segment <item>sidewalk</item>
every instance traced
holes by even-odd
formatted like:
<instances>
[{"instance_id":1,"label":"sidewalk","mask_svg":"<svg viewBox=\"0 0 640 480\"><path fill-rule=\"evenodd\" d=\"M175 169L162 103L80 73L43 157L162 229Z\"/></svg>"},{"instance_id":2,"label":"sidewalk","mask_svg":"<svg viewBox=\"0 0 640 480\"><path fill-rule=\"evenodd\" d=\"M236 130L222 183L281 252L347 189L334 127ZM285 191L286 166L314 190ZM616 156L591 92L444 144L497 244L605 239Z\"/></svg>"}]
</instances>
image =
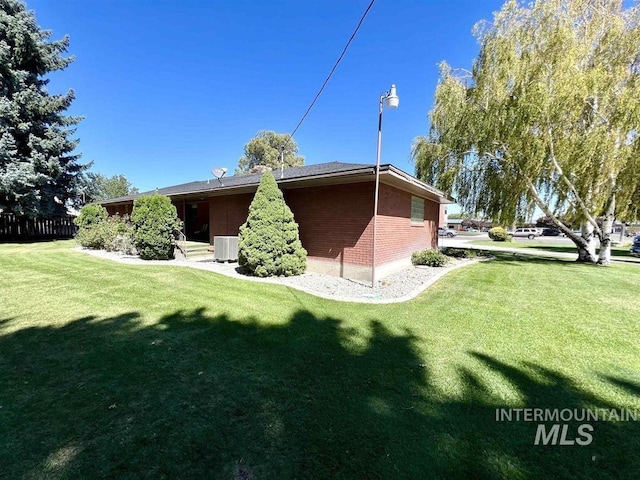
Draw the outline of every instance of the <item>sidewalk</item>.
<instances>
[{"instance_id":1,"label":"sidewalk","mask_svg":"<svg viewBox=\"0 0 640 480\"><path fill-rule=\"evenodd\" d=\"M497 245L476 245L471 242L481 239L477 237L456 237L451 239L447 238L442 241L440 247L450 247L465 248L477 250L506 252L511 253L524 255L548 257L575 261L577 258L577 251L573 253L548 251L543 249L539 249L534 247L528 248L520 247L510 247L508 243L495 242ZM640 258L631 256L627 257L617 257L612 255L611 262L624 263L640 264Z\"/></svg>"}]
</instances>

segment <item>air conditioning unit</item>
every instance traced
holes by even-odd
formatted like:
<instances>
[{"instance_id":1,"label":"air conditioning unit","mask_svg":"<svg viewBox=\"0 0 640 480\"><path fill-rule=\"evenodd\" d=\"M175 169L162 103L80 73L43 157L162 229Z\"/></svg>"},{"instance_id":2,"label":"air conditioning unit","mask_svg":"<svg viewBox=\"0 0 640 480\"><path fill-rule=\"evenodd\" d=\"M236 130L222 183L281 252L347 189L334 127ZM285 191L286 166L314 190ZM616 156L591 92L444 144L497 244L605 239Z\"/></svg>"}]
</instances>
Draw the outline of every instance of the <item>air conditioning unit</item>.
<instances>
[{"instance_id":1,"label":"air conditioning unit","mask_svg":"<svg viewBox=\"0 0 640 480\"><path fill-rule=\"evenodd\" d=\"M214 236L214 260L222 262L227 261L236 261L238 257L238 236Z\"/></svg>"}]
</instances>

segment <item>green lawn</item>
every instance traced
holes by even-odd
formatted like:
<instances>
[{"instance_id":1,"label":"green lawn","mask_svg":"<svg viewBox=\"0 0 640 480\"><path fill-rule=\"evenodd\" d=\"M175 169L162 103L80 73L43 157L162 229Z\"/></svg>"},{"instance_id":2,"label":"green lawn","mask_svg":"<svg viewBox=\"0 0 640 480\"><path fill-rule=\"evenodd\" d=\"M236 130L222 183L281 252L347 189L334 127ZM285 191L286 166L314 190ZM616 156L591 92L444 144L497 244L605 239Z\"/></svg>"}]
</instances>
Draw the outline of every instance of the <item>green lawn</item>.
<instances>
[{"instance_id":1,"label":"green lawn","mask_svg":"<svg viewBox=\"0 0 640 480\"><path fill-rule=\"evenodd\" d=\"M71 242L0 245L0 477L9 479L182 478L260 479L587 478L636 478L640 468L640 422L595 422L591 445L535 446L536 422L496 422L495 408L620 408L640 410L640 382L638 265L623 265L601 268L561 261L508 256L456 270L411 302L392 305L345 304L321 299L284 287L231 279L192 269L160 266L126 266L73 251ZM569 423L571 439L581 421Z\"/></svg>"},{"instance_id":2,"label":"green lawn","mask_svg":"<svg viewBox=\"0 0 640 480\"><path fill-rule=\"evenodd\" d=\"M507 242L497 242L490 240L476 240L469 243L478 246L497 246L509 248L533 249L546 251L550 252L569 253L577 255L577 248L573 245L568 245L564 244L560 245L542 240L527 240ZM613 258L620 257L625 257L634 258L629 252L630 247L627 245L625 246L611 246L611 255Z\"/></svg>"}]
</instances>

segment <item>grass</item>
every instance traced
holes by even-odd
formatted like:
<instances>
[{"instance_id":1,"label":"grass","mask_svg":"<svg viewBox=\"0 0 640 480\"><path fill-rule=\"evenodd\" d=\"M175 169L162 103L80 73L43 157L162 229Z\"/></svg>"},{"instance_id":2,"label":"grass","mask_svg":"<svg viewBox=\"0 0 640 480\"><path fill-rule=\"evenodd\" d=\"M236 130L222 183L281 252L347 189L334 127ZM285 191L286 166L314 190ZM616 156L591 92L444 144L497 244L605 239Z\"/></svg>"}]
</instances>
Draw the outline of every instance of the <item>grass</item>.
<instances>
[{"instance_id":1,"label":"grass","mask_svg":"<svg viewBox=\"0 0 640 480\"><path fill-rule=\"evenodd\" d=\"M505 256L452 272L412 302L390 305L364 305L326 301L285 287L230 279L206 272L178 267L122 265L71 250L72 242L0 245L0 445L0 477L13 479L90 478L352 479L449 478L635 478L640 470L640 422L596 422L590 446L534 446L535 422L496 422L495 408L640 408L640 357L638 349L640 298L637 294L638 266L623 265L601 268L557 260ZM569 422L573 438L579 422Z\"/></svg>"},{"instance_id":2,"label":"grass","mask_svg":"<svg viewBox=\"0 0 640 480\"><path fill-rule=\"evenodd\" d=\"M529 240L506 242L497 242L490 240L478 240L470 242L472 245L485 246L501 246L507 248L533 249L551 252L577 254L577 248L573 245L566 245L550 244L550 243L538 240ZM629 252L629 245L624 246L611 246L611 257L633 257Z\"/></svg>"}]
</instances>

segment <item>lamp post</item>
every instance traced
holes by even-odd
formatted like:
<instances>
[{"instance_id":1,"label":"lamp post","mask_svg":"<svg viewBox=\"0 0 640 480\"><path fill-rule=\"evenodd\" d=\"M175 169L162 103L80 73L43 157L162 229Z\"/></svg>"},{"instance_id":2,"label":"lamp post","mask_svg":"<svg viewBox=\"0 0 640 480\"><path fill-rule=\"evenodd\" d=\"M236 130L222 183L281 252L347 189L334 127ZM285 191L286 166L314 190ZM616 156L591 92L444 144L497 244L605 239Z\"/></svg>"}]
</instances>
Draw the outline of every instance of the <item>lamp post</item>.
<instances>
[{"instance_id":1,"label":"lamp post","mask_svg":"<svg viewBox=\"0 0 640 480\"><path fill-rule=\"evenodd\" d=\"M396 93L396 86L392 83L390 90L381 94L379 102L379 116L377 140L376 161L376 171L375 186L374 201L373 224L372 257L372 289L376 284L376 240L377 220L379 191L379 182L380 160L381 153L382 123L383 110L385 103L388 108L393 109L397 108L399 104L399 98Z\"/></svg>"}]
</instances>

